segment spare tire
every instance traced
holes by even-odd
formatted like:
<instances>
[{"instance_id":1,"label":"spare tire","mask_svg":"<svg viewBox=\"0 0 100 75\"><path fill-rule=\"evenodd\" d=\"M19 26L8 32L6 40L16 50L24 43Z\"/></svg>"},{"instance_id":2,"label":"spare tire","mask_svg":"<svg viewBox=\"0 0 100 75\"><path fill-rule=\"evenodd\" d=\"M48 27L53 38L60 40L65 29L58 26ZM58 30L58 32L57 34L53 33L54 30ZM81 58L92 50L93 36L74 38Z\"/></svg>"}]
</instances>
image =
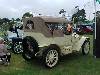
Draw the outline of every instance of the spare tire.
<instances>
[{"instance_id":1,"label":"spare tire","mask_svg":"<svg viewBox=\"0 0 100 75\"><path fill-rule=\"evenodd\" d=\"M32 37L28 36L24 38L22 42L23 50L23 51L22 55L25 60L32 60L33 57L35 57L35 52L36 54L39 50L37 41Z\"/></svg>"}]
</instances>

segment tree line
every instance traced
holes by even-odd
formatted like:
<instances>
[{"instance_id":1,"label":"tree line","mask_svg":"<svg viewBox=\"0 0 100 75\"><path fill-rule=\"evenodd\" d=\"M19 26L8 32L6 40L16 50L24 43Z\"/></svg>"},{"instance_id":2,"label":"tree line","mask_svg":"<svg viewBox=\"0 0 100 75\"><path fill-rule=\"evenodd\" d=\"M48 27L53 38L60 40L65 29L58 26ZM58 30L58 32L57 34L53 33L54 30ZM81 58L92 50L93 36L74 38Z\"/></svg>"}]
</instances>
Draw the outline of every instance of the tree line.
<instances>
[{"instance_id":1,"label":"tree line","mask_svg":"<svg viewBox=\"0 0 100 75\"><path fill-rule=\"evenodd\" d=\"M2 28L6 30L8 29L6 28L10 28L9 27L14 25L16 22L21 21L22 21L23 18L29 17L33 17L33 14L29 12L27 12L23 14L22 18L15 18L17 19L13 18L12 19L6 18L0 18L0 30ZM72 20L74 24L83 23L89 23L90 21L86 19L86 14L85 9L78 9L78 11L71 16L71 22ZM65 15L66 11L63 9L62 9L57 13L62 14L62 17L67 17ZM97 16L100 16L100 11L98 11L96 12ZM76 8L76 7L75 6L75 8ZM40 14L39 13L39 15L40 15Z\"/></svg>"},{"instance_id":2,"label":"tree line","mask_svg":"<svg viewBox=\"0 0 100 75\"><path fill-rule=\"evenodd\" d=\"M0 31L4 31L9 29L9 27L10 27L17 23L17 22L21 22L23 18L29 17L33 17L33 14L28 13L30 12L25 12L27 13L23 14L22 18L11 18L13 19L5 18L0 18Z\"/></svg>"}]
</instances>

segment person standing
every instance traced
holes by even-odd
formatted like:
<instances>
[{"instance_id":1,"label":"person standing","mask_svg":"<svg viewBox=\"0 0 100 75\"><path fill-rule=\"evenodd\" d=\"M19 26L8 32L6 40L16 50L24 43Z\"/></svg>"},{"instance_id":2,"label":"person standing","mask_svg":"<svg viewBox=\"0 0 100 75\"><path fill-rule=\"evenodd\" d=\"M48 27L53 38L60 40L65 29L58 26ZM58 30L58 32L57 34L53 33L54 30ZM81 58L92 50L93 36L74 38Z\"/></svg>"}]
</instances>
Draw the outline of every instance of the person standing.
<instances>
[{"instance_id":1,"label":"person standing","mask_svg":"<svg viewBox=\"0 0 100 75\"><path fill-rule=\"evenodd\" d=\"M68 34L71 34L72 32L72 28L71 24L68 24L67 26L67 30Z\"/></svg>"}]
</instances>

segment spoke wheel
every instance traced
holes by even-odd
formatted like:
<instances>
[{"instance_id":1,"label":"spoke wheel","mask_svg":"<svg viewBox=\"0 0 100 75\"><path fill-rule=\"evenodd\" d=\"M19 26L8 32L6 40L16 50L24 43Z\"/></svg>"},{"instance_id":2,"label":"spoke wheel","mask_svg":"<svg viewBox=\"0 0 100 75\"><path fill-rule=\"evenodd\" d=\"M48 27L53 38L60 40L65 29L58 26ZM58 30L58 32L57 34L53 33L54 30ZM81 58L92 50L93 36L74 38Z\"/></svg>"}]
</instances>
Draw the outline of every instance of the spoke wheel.
<instances>
[{"instance_id":1,"label":"spoke wheel","mask_svg":"<svg viewBox=\"0 0 100 75\"><path fill-rule=\"evenodd\" d=\"M57 64L59 60L59 51L55 48L48 48L44 53L43 55L44 61L46 67L51 68L57 65Z\"/></svg>"},{"instance_id":2,"label":"spoke wheel","mask_svg":"<svg viewBox=\"0 0 100 75\"><path fill-rule=\"evenodd\" d=\"M85 41L82 47L82 51L83 55L87 55L89 53L90 49L90 42L89 41Z\"/></svg>"},{"instance_id":3,"label":"spoke wheel","mask_svg":"<svg viewBox=\"0 0 100 75\"><path fill-rule=\"evenodd\" d=\"M50 50L47 55L46 58L46 62L47 66L52 67L56 65L58 61L58 52L55 50Z\"/></svg>"},{"instance_id":4,"label":"spoke wheel","mask_svg":"<svg viewBox=\"0 0 100 75\"><path fill-rule=\"evenodd\" d=\"M22 45L21 42L17 42L13 43L13 52L17 54L24 52L23 51Z\"/></svg>"}]
</instances>

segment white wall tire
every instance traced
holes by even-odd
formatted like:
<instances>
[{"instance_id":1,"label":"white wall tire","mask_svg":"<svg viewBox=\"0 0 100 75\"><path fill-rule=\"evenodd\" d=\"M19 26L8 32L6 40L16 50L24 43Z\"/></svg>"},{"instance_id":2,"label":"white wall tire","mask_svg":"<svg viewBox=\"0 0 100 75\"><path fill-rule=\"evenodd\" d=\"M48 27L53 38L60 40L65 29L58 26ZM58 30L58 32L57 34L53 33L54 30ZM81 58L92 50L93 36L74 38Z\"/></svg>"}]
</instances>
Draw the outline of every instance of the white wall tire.
<instances>
[{"instance_id":1,"label":"white wall tire","mask_svg":"<svg viewBox=\"0 0 100 75\"><path fill-rule=\"evenodd\" d=\"M59 60L59 51L57 49L53 48L48 48L44 53L44 62L46 67L51 68L57 65L57 64Z\"/></svg>"},{"instance_id":2,"label":"white wall tire","mask_svg":"<svg viewBox=\"0 0 100 75\"><path fill-rule=\"evenodd\" d=\"M82 48L82 54L85 55L89 54L90 48L90 41L88 40L86 40L83 45Z\"/></svg>"}]
</instances>

